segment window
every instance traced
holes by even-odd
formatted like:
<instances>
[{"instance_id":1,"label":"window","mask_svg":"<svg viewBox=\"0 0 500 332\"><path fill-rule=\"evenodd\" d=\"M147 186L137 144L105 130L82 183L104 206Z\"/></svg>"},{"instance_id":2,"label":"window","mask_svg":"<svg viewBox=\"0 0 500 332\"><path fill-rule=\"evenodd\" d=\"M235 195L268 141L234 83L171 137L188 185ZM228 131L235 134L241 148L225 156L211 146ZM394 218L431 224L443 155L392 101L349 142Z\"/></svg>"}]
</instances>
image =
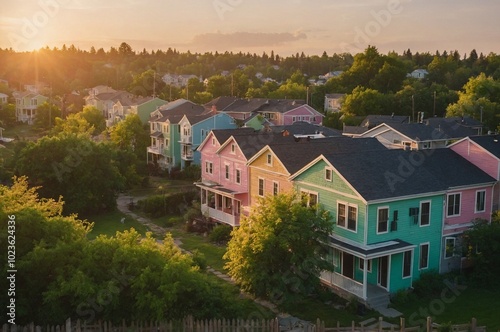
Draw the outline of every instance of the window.
<instances>
[{"instance_id":1,"label":"window","mask_svg":"<svg viewBox=\"0 0 500 332\"><path fill-rule=\"evenodd\" d=\"M312 192L304 190L301 191L302 200L303 204L308 207L316 207L316 206L318 203L318 195L316 192Z\"/></svg>"},{"instance_id":2,"label":"window","mask_svg":"<svg viewBox=\"0 0 500 332\"><path fill-rule=\"evenodd\" d=\"M325 168L325 179L326 181L330 181L331 183L332 179L332 169L328 168Z\"/></svg>"},{"instance_id":3,"label":"window","mask_svg":"<svg viewBox=\"0 0 500 332\"><path fill-rule=\"evenodd\" d=\"M272 166L272 156L269 152L269 154L267 154L266 159L266 161L267 165Z\"/></svg>"},{"instance_id":4,"label":"window","mask_svg":"<svg viewBox=\"0 0 500 332\"><path fill-rule=\"evenodd\" d=\"M234 155L235 151L235 144L231 144L231 153L233 153Z\"/></svg>"},{"instance_id":5,"label":"window","mask_svg":"<svg viewBox=\"0 0 500 332\"><path fill-rule=\"evenodd\" d=\"M460 192L455 194L449 194L447 200L447 215L448 217L453 216L459 216L460 214L460 204L461 196Z\"/></svg>"},{"instance_id":6,"label":"window","mask_svg":"<svg viewBox=\"0 0 500 332\"><path fill-rule=\"evenodd\" d=\"M356 232L357 224L357 206L351 205L344 203L338 203L337 218L337 225L340 227L346 228L352 231Z\"/></svg>"},{"instance_id":7,"label":"window","mask_svg":"<svg viewBox=\"0 0 500 332\"><path fill-rule=\"evenodd\" d=\"M258 180L258 195L262 197L264 196L264 179L260 178Z\"/></svg>"},{"instance_id":8,"label":"window","mask_svg":"<svg viewBox=\"0 0 500 332\"><path fill-rule=\"evenodd\" d=\"M431 143L429 142L423 142L422 145L422 149L430 149L431 147Z\"/></svg>"},{"instance_id":9,"label":"window","mask_svg":"<svg viewBox=\"0 0 500 332\"><path fill-rule=\"evenodd\" d=\"M205 130L203 129L201 129L201 139L202 141L205 137Z\"/></svg>"},{"instance_id":10,"label":"window","mask_svg":"<svg viewBox=\"0 0 500 332\"><path fill-rule=\"evenodd\" d=\"M475 212L477 213L481 212L485 212L485 203L486 191L484 190L480 190L482 191L478 191L477 190L476 195Z\"/></svg>"},{"instance_id":11,"label":"window","mask_svg":"<svg viewBox=\"0 0 500 332\"><path fill-rule=\"evenodd\" d=\"M235 181L237 184L241 184L241 170L238 170L238 168L235 172Z\"/></svg>"},{"instance_id":12,"label":"window","mask_svg":"<svg viewBox=\"0 0 500 332\"><path fill-rule=\"evenodd\" d=\"M212 138L212 146L215 146L216 145L215 141L216 142L215 138Z\"/></svg>"},{"instance_id":13,"label":"window","mask_svg":"<svg viewBox=\"0 0 500 332\"><path fill-rule=\"evenodd\" d=\"M456 239L452 237L448 237L446 238L445 239L445 256L444 254L445 259L448 259L453 257L455 253L455 241Z\"/></svg>"},{"instance_id":14,"label":"window","mask_svg":"<svg viewBox=\"0 0 500 332\"><path fill-rule=\"evenodd\" d=\"M273 180L273 195L276 196L279 194L279 184L278 182L274 182Z\"/></svg>"},{"instance_id":15,"label":"window","mask_svg":"<svg viewBox=\"0 0 500 332\"><path fill-rule=\"evenodd\" d=\"M209 174L213 174L213 165L212 163L207 161L205 164L205 173Z\"/></svg>"},{"instance_id":16,"label":"window","mask_svg":"<svg viewBox=\"0 0 500 332\"><path fill-rule=\"evenodd\" d=\"M292 118L292 122L296 122L296 118L294 115Z\"/></svg>"},{"instance_id":17,"label":"window","mask_svg":"<svg viewBox=\"0 0 500 332\"><path fill-rule=\"evenodd\" d=\"M362 272L364 269L364 264L365 260L360 258L359 259L359 268ZM368 260L367 267L367 272L372 272L372 267L371 260Z\"/></svg>"},{"instance_id":18,"label":"window","mask_svg":"<svg viewBox=\"0 0 500 332\"><path fill-rule=\"evenodd\" d=\"M230 176L229 171L229 165L225 165L225 179L226 179L228 180Z\"/></svg>"},{"instance_id":19,"label":"window","mask_svg":"<svg viewBox=\"0 0 500 332\"><path fill-rule=\"evenodd\" d=\"M420 247L420 256L419 269L426 269L428 268L429 252L429 245L428 243L426 244L421 244Z\"/></svg>"},{"instance_id":20,"label":"window","mask_svg":"<svg viewBox=\"0 0 500 332\"><path fill-rule=\"evenodd\" d=\"M382 208L378 208L378 212L377 229L377 233L384 233L388 232L388 223L389 209L386 207L380 207Z\"/></svg>"},{"instance_id":21,"label":"window","mask_svg":"<svg viewBox=\"0 0 500 332\"><path fill-rule=\"evenodd\" d=\"M412 257L412 251L410 250L403 253L403 278L406 278L411 276Z\"/></svg>"},{"instance_id":22,"label":"window","mask_svg":"<svg viewBox=\"0 0 500 332\"><path fill-rule=\"evenodd\" d=\"M420 214L419 218L420 222L420 226L428 226L430 223L430 202L421 202L420 205Z\"/></svg>"}]
</instances>

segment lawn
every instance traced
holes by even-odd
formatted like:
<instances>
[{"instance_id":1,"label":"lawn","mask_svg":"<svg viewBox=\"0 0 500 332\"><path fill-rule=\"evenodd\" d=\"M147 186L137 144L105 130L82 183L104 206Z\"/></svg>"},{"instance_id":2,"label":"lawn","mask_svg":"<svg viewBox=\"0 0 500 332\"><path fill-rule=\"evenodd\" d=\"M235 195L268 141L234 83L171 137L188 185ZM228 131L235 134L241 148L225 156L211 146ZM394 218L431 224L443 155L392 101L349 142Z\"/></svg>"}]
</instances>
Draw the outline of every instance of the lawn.
<instances>
[{"instance_id":1,"label":"lawn","mask_svg":"<svg viewBox=\"0 0 500 332\"><path fill-rule=\"evenodd\" d=\"M395 306L396 309L403 313L407 320L407 324L411 324L411 320L418 321L423 321L428 312L432 316L434 321L438 323L444 323L461 324L470 323L473 317L477 319L478 326L486 326L489 331L500 331L500 288L484 289L472 286L468 286L465 290L458 289L457 293L445 292L445 297L439 296L433 299L418 299L404 305ZM459 294L456 296L452 295Z\"/></svg>"},{"instance_id":2,"label":"lawn","mask_svg":"<svg viewBox=\"0 0 500 332\"><path fill-rule=\"evenodd\" d=\"M119 211L113 211L101 215L88 218L88 221L94 222L94 226L92 230L88 235L89 239L94 239L99 235L103 235L114 236L118 230L119 232L133 228L143 235L148 231L146 227L134 219L124 214ZM120 223L122 218L125 218L124 223Z\"/></svg>"},{"instance_id":3,"label":"lawn","mask_svg":"<svg viewBox=\"0 0 500 332\"><path fill-rule=\"evenodd\" d=\"M129 195L137 198L141 198L153 195L176 193L180 191L193 190L194 186L192 181L172 180L162 177L155 177L151 176L149 179L149 185L146 187L139 187L131 189L126 193Z\"/></svg>"}]
</instances>

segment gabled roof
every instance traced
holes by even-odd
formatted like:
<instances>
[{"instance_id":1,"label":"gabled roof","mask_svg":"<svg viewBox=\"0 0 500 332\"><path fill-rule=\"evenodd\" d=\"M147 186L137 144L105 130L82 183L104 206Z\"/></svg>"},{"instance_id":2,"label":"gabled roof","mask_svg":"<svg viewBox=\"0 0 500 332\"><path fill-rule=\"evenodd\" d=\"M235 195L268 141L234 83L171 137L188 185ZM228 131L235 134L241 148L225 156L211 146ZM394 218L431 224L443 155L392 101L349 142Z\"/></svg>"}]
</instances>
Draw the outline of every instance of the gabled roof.
<instances>
[{"instance_id":1,"label":"gabled roof","mask_svg":"<svg viewBox=\"0 0 500 332\"><path fill-rule=\"evenodd\" d=\"M395 149L393 150L365 151L361 153L345 153L340 156L336 154L324 154L324 157L336 170L366 201L381 200L391 198L442 192L453 188L483 184L494 183L494 179L450 149L439 149L427 151L408 151Z\"/></svg>"},{"instance_id":2,"label":"gabled roof","mask_svg":"<svg viewBox=\"0 0 500 332\"><path fill-rule=\"evenodd\" d=\"M226 143L228 139L232 136L239 135L246 135L254 132L256 131L252 128L239 128L235 129L217 129L211 130L210 134L208 135L198 148L198 150L201 150L206 143L207 142L208 142L210 136L212 135L216 138L220 145L222 145Z\"/></svg>"},{"instance_id":3,"label":"gabled roof","mask_svg":"<svg viewBox=\"0 0 500 332\"><path fill-rule=\"evenodd\" d=\"M205 108L210 109L214 106L219 111L221 111L240 98L227 96L222 96L217 98L216 98L205 104L204 103Z\"/></svg>"},{"instance_id":4,"label":"gabled roof","mask_svg":"<svg viewBox=\"0 0 500 332\"><path fill-rule=\"evenodd\" d=\"M247 160L251 159L254 155L262 149L266 144L272 140L279 139L274 134L258 131L252 131L254 132L244 134L236 135L231 136L220 148L217 152L221 151L232 141L236 142L240 150Z\"/></svg>"},{"instance_id":5,"label":"gabled roof","mask_svg":"<svg viewBox=\"0 0 500 332\"><path fill-rule=\"evenodd\" d=\"M389 115L369 115L361 122L360 127L364 127L370 129L379 125L383 123L390 124L408 123L409 119L409 117L407 116Z\"/></svg>"},{"instance_id":6,"label":"gabled roof","mask_svg":"<svg viewBox=\"0 0 500 332\"><path fill-rule=\"evenodd\" d=\"M477 144L497 158L500 159L500 144L498 135L487 135L485 136L473 136L469 137L470 140Z\"/></svg>"},{"instance_id":7,"label":"gabled roof","mask_svg":"<svg viewBox=\"0 0 500 332\"><path fill-rule=\"evenodd\" d=\"M430 126L443 132L449 137L454 138L461 138L474 135L478 135L482 125L480 122L469 117L458 117L440 118L437 117L433 118L429 118L423 121L425 124Z\"/></svg>"},{"instance_id":8,"label":"gabled roof","mask_svg":"<svg viewBox=\"0 0 500 332\"><path fill-rule=\"evenodd\" d=\"M265 147L264 147L248 161L251 162L268 149L270 149L287 170L289 174L293 174L322 154L335 153L353 153L356 151L380 151L386 149L376 138L369 138L357 139L346 137L335 137L316 139L297 139L292 136L275 135Z\"/></svg>"}]
</instances>

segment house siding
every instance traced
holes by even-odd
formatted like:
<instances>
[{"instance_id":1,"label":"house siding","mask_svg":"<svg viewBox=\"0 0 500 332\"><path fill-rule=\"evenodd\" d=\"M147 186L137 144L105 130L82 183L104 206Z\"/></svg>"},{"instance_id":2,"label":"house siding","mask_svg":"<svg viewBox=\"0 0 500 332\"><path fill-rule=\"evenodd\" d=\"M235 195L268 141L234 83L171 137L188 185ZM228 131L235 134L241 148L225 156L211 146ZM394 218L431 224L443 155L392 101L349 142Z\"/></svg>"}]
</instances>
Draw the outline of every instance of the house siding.
<instances>
[{"instance_id":1,"label":"house siding","mask_svg":"<svg viewBox=\"0 0 500 332\"><path fill-rule=\"evenodd\" d=\"M220 144L217 139L216 140L212 132L207 137L207 141L200 152L201 164L201 169L202 179L220 183L221 179L220 164L220 157L216 153L220 146ZM206 172L205 163L207 162L211 162L213 166L213 170L212 174ZM211 143L213 138L215 141L215 146Z\"/></svg>"},{"instance_id":2,"label":"house siding","mask_svg":"<svg viewBox=\"0 0 500 332\"><path fill-rule=\"evenodd\" d=\"M463 141L450 147L451 149L495 179L499 179L499 168L500 161L496 158L486 152L483 148L472 142L467 139Z\"/></svg>"}]
</instances>

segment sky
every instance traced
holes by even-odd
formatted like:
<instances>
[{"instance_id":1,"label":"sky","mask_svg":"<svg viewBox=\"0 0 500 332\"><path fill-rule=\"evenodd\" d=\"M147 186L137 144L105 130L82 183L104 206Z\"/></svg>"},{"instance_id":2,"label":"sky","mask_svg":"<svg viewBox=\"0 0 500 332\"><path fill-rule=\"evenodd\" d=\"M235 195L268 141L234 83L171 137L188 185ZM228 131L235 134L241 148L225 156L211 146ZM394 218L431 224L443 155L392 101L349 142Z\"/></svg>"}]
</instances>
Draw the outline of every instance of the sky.
<instances>
[{"instance_id":1,"label":"sky","mask_svg":"<svg viewBox=\"0 0 500 332\"><path fill-rule=\"evenodd\" d=\"M376 46L382 54L392 51L400 53L410 48L413 53L457 50L462 54L469 54L472 49L485 54L492 52L500 54L500 1L493 0L266 0L19 0L0 0L0 48L12 48L17 51L31 51L44 46L61 48L64 43L68 46L72 44L81 49L118 47L122 42L126 42L136 51L175 48L180 51L203 52L239 51L261 54L273 50L275 54L286 56L303 52L307 55L321 55L325 50L328 54L348 52L354 54L362 51L369 45Z\"/></svg>"}]
</instances>

